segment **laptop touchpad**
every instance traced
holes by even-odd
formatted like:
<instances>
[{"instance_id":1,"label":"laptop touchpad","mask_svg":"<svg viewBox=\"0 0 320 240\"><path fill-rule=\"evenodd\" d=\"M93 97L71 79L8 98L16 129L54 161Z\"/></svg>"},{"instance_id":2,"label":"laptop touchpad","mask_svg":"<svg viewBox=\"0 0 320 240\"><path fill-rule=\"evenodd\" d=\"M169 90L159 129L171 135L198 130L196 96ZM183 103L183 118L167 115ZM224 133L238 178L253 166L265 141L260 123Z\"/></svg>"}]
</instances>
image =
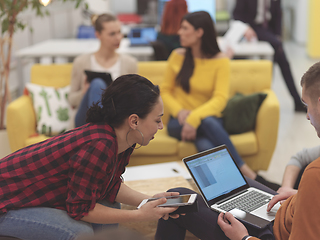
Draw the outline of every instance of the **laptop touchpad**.
<instances>
[{"instance_id":1,"label":"laptop touchpad","mask_svg":"<svg viewBox=\"0 0 320 240\"><path fill-rule=\"evenodd\" d=\"M257 216L251 214L243 211L239 209L235 208L229 211L229 212L236 218L241 221L250 225L252 225L256 227L261 228L265 227L266 225L270 223L270 222ZM254 224L254 225L252 224L253 222Z\"/></svg>"}]
</instances>

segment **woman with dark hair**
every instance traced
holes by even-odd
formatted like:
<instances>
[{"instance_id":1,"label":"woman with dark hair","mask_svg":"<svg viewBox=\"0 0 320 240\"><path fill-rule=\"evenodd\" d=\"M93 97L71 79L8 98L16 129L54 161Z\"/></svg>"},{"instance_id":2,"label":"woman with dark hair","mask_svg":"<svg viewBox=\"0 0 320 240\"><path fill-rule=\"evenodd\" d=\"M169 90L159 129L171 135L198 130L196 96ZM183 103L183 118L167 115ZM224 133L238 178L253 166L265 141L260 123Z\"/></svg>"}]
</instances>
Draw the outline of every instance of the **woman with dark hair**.
<instances>
[{"instance_id":1,"label":"woman with dark hair","mask_svg":"<svg viewBox=\"0 0 320 240\"><path fill-rule=\"evenodd\" d=\"M47 140L21 149L0 160L0 234L25 239L45 239L49 240L64 239L73 239L80 234L87 233L92 234L95 229L101 229L104 225L132 221L156 220L162 217L166 219L175 208L162 208L157 206L167 201L164 197L146 204L137 210L120 210L118 204L123 203L137 207L142 200L151 197L128 188L122 181L121 176L136 145L145 146L151 141L158 130L163 128L162 120L163 106L158 87L154 85L148 80L138 75L122 75L112 83L104 92L100 103L95 103L88 111L88 124L51 138ZM160 193L153 197L175 195L179 193Z\"/></svg>"},{"instance_id":2,"label":"woman with dark hair","mask_svg":"<svg viewBox=\"0 0 320 240\"><path fill-rule=\"evenodd\" d=\"M217 37L213 21L208 13L203 11L186 14L181 22L181 26L178 32L182 48L174 50L168 60L168 65L161 91L164 103L172 116L168 124L168 131L169 135L183 141L194 141L198 151L203 151L225 143L236 161L242 173L249 178L254 179L276 190L280 186L268 182L256 173L245 164L231 142L227 133L223 126L222 118L222 113L227 103L229 91L230 61L228 57L220 51L217 41Z\"/></svg>"},{"instance_id":3,"label":"woman with dark hair","mask_svg":"<svg viewBox=\"0 0 320 240\"><path fill-rule=\"evenodd\" d=\"M123 54L119 54L115 51L119 48L121 40L123 36L121 32L121 24L112 14L102 14L93 19L93 23L95 28L95 33L100 42L100 47L97 52L85 54L78 57L74 60L73 66L70 92L68 98L71 105L76 111L75 126L78 127L86 123L86 113L89 107L95 102L100 100L102 92L107 86L103 80L99 78L94 79L89 83L84 71L88 70L96 72L106 72L110 73L113 80L124 74L133 74L137 73L137 60L130 56Z\"/></svg>"}]
</instances>

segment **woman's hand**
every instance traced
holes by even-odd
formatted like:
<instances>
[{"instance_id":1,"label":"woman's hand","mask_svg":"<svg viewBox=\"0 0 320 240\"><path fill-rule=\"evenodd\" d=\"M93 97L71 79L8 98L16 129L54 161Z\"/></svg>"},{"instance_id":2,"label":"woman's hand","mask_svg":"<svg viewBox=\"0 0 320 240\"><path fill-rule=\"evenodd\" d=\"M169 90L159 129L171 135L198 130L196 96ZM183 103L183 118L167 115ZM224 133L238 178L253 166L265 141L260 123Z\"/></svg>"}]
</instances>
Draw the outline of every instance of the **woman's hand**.
<instances>
[{"instance_id":1,"label":"woman's hand","mask_svg":"<svg viewBox=\"0 0 320 240\"><path fill-rule=\"evenodd\" d=\"M197 129L190 125L191 124L185 123L182 128L181 135L182 142L183 141L194 141L196 137L196 133Z\"/></svg>"},{"instance_id":2,"label":"woman's hand","mask_svg":"<svg viewBox=\"0 0 320 240\"><path fill-rule=\"evenodd\" d=\"M227 212L228 213L220 213L218 217L218 221L217 222L221 229L229 239L234 240L239 240L243 238L244 236L248 235L248 232L244 225L241 222L234 218L234 217L231 213Z\"/></svg>"},{"instance_id":3,"label":"woman's hand","mask_svg":"<svg viewBox=\"0 0 320 240\"><path fill-rule=\"evenodd\" d=\"M176 196L181 194L178 192L162 192L164 193L159 193L154 195L153 198L159 198L169 196ZM178 218L180 216L179 214L175 214L173 215L169 215L169 217L174 218ZM185 215L186 214L181 214L181 215ZM166 215L165 217L168 219Z\"/></svg>"},{"instance_id":4,"label":"woman's hand","mask_svg":"<svg viewBox=\"0 0 320 240\"><path fill-rule=\"evenodd\" d=\"M274 196L270 201L267 207L267 211L269 212L273 207L276 203L280 201L281 205L283 202L283 201L287 199L291 196L296 194L297 192L297 190L293 189L292 190L286 191Z\"/></svg>"},{"instance_id":5,"label":"woman's hand","mask_svg":"<svg viewBox=\"0 0 320 240\"><path fill-rule=\"evenodd\" d=\"M82 93L85 94L89 88L90 87L90 83L86 80L88 79L86 78L83 85L82 89Z\"/></svg>"},{"instance_id":6,"label":"woman's hand","mask_svg":"<svg viewBox=\"0 0 320 240\"><path fill-rule=\"evenodd\" d=\"M190 113L190 111L188 110L182 109L184 110L181 110L178 114L177 118L179 123L181 126L184 125L185 121L187 117Z\"/></svg>"},{"instance_id":7,"label":"woman's hand","mask_svg":"<svg viewBox=\"0 0 320 240\"><path fill-rule=\"evenodd\" d=\"M154 198L158 198L170 196L175 196L180 195L179 192L163 192L161 193L156 194L152 197Z\"/></svg>"},{"instance_id":8,"label":"woman's hand","mask_svg":"<svg viewBox=\"0 0 320 240\"><path fill-rule=\"evenodd\" d=\"M178 207L159 207L157 206L166 203L167 199L165 198L161 198L156 200L148 202L139 208L141 209L137 210L140 211L141 215L140 219L143 220L157 220L161 218L165 219L166 221L169 217L169 212L170 213L176 210L177 210ZM179 217L178 213L170 217L175 218Z\"/></svg>"}]
</instances>

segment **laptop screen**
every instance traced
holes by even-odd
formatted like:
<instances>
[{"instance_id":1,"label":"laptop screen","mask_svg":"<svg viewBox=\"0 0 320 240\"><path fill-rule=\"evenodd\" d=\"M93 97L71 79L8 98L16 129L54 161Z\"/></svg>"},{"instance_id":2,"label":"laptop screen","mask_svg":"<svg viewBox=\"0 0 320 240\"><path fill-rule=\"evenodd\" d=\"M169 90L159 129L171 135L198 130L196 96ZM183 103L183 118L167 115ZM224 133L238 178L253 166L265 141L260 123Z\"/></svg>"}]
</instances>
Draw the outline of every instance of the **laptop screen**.
<instances>
[{"instance_id":1,"label":"laptop screen","mask_svg":"<svg viewBox=\"0 0 320 240\"><path fill-rule=\"evenodd\" d=\"M155 29L153 28L132 28L128 36L128 37L130 40L131 45L149 45L151 41L152 42L155 41L157 37L157 33Z\"/></svg>"},{"instance_id":2,"label":"laptop screen","mask_svg":"<svg viewBox=\"0 0 320 240\"><path fill-rule=\"evenodd\" d=\"M199 156L195 155L191 156L190 159L186 158L184 160L186 164L197 184L207 201L217 198L243 186L247 184L241 173L235 163L225 146L223 146L199 154Z\"/></svg>"}]
</instances>

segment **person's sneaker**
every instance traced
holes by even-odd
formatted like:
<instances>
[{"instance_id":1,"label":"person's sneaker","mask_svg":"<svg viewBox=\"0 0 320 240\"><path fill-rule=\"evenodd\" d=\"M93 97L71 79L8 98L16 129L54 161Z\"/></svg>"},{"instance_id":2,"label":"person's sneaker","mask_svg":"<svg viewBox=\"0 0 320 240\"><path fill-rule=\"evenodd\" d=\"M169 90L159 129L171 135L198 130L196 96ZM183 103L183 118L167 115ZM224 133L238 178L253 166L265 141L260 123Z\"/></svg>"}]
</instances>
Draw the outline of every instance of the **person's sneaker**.
<instances>
[{"instance_id":1,"label":"person's sneaker","mask_svg":"<svg viewBox=\"0 0 320 240\"><path fill-rule=\"evenodd\" d=\"M270 182L263 178L262 176L258 175L257 175L255 179L255 181L256 181L274 190L275 191L277 191L281 186L275 183Z\"/></svg>"}]
</instances>

